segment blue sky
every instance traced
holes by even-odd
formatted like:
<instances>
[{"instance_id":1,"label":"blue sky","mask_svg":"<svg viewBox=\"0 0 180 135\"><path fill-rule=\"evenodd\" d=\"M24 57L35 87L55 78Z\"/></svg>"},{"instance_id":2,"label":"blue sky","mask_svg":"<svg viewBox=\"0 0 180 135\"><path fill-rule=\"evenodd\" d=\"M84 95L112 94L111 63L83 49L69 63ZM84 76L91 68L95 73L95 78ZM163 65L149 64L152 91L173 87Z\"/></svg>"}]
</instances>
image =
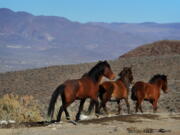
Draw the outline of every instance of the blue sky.
<instances>
[{"instance_id":1,"label":"blue sky","mask_svg":"<svg viewBox=\"0 0 180 135\"><path fill-rule=\"evenodd\" d=\"M137 22L157 22L161 23L176 22L180 22L180 0L0 0L0 8L9 8L15 11L26 11L31 13L35 15L49 15L60 16L65 17L73 21L86 22L93 22L91 21L100 22L128 22L132 23Z\"/></svg>"}]
</instances>

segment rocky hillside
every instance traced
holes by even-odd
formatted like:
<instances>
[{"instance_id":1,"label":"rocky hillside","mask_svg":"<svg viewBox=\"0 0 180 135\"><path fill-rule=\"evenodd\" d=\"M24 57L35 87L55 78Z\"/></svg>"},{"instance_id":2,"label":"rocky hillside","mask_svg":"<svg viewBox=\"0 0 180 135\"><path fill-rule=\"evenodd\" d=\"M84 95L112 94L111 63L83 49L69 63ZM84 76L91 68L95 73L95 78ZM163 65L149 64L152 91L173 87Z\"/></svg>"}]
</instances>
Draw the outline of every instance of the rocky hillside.
<instances>
[{"instance_id":1,"label":"rocky hillside","mask_svg":"<svg viewBox=\"0 0 180 135\"><path fill-rule=\"evenodd\" d=\"M14 72L0 73L0 95L8 93L15 93L19 95L33 95L43 105L47 108L51 95L55 88L66 80L69 79L79 78L84 73L90 70L90 68L96 63L87 63L83 64L73 65L48 67L37 69L29 70ZM180 92L179 94L180 88L180 55L164 55L162 56L149 56L125 58L118 59L110 62L113 70L116 74L120 72L124 66L132 66L133 71L134 81L142 80L143 81L147 81L155 74L159 73L168 75L169 94L162 94L162 97L160 99L160 111L173 111L180 112ZM74 102L70 108L71 111L76 111L78 107L76 105L80 102ZM113 105L112 110L116 110L116 104L112 103ZM132 108L133 111L133 104L131 104ZM148 108L148 103L146 107ZM150 104L149 108L151 108ZM46 112L46 110L43 111Z\"/></svg>"},{"instance_id":2,"label":"rocky hillside","mask_svg":"<svg viewBox=\"0 0 180 135\"><path fill-rule=\"evenodd\" d=\"M131 51L128 51L130 52L123 54L125 55L120 56L120 58L125 57L131 57L148 56L158 56L167 55L176 54L180 54L180 40L172 41L174 40L162 40L164 41L153 42L155 43L148 44L138 47Z\"/></svg>"}]
</instances>

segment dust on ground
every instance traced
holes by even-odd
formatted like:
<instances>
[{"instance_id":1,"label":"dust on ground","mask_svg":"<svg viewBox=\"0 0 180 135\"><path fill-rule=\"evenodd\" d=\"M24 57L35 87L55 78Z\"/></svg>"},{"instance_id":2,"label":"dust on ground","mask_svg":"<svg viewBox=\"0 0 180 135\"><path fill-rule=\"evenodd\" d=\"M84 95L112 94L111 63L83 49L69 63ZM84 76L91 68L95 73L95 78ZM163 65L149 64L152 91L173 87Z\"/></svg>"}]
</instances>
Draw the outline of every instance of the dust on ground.
<instances>
[{"instance_id":1,"label":"dust on ground","mask_svg":"<svg viewBox=\"0 0 180 135\"><path fill-rule=\"evenodd\" d=\"M179 135L180 133L180 114L178 113L160 113L154 114L148 113L150 114L139 114L123 115L107 117L108 116L79 121L77 125L75 125L67 121L65 121L61 123L54 123L52 124L44 122L40 123L29 124L21 126L13 127L14 126L7 128L9 127L1 128L0 131L0 135L54 135L110 135L108 134L117 135L131 135L129 134L136 135L157 135L155 134L162 135L160 134L167 135Z\"/></svg>"}]
</instances>

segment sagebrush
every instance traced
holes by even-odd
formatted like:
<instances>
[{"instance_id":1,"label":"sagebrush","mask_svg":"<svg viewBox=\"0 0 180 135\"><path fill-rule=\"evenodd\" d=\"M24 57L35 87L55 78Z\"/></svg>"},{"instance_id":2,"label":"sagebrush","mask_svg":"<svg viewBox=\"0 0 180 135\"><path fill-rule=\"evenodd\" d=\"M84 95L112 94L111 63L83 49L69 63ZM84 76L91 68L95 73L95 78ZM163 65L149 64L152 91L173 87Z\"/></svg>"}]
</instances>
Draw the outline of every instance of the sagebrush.
<instances>
[{"instance_id":1,"label":"sagebrush","mask_svg":"<svg viewBox=\"0 0 180 135\"><path fill-rule=\"evenodd\" d=\"M13 94L7 94L0 98L0 120L15 120L17 122L29 122L38 121L42 121L43 119L41 112L41 108L37 101L31 96L20 96Z\"/></svg>"}]
</instances>

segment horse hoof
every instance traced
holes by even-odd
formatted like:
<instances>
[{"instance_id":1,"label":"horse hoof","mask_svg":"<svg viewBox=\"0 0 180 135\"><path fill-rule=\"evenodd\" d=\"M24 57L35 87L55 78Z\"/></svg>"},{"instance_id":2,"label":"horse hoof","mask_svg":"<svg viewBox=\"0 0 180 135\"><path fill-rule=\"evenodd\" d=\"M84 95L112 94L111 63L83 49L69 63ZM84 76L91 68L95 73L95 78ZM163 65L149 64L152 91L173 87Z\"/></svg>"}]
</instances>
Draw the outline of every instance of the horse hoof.
<instances>
[{"instance_id":1,"label":"horse hoof","mask_svg":"<svg viewBox=\"0 0 180 135\"><path fill-rule=\"evenodd\" d=\"M77 122L81 119L78 118L76 118L75 122Z\"/></svg>"},{"instance_id":2,"label":"horse hoof","mask_svg":"<svg viewBox=\"0 0 180 135\"><path fill-rule=\"evenodd\" d=\"M96 117L101 117L99 116L103 114L98 113L95 113Z\"/></svg>"},{"instance_id":3,"label":"horse hoof","mask_svg":"<svg viewBox=\"0 0 180 135\"><path fill-rule=\"evenodd\" d=\"M70 117L66 117L67 120L70 120Z\"/></svg>"},{"instance_id":4,"label":"horse hoof","mask_svg":"<svg viewBox=\"0 0 180 135\"><path fill-rule=\"evenodd\" d=\"M91 114L91 112L87 112L84 114L89 115Z\"/></svg>"},{"instance_id":5,"label":"horse hoof","mask_svg":"<svg viewBox=\"0 0 180 135\"><path fill-rule=\"evenodd\" d=\"M69 120L69 122L75 125L77 125L78 124L76 119L75 121L73 120Z\"/></svg>"}]
</instances>

